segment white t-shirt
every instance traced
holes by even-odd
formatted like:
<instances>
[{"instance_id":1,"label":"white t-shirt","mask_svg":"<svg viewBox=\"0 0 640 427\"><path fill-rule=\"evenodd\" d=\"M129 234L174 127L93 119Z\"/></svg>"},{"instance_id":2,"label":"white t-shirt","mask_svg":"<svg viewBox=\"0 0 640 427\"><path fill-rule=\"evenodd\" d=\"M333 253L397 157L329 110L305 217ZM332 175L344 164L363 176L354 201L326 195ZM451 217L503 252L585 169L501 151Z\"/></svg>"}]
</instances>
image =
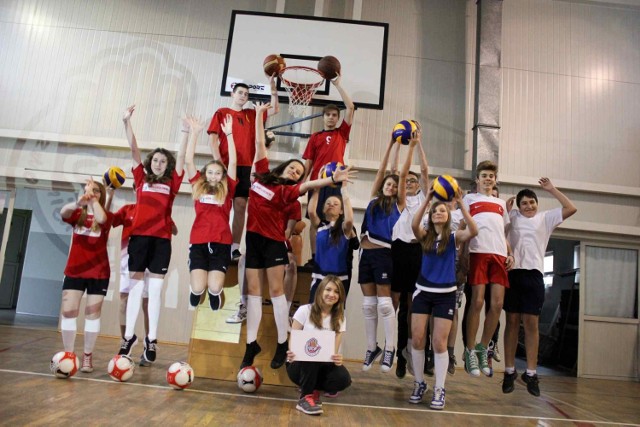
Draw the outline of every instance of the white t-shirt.
<instances>
[{"instance_id":1,"label":"white t-shirt","mask_svg":"<svg viewBox=\"0 0 640 427\"><path fill-rule=\"evenodd\" d=\"M510 220L507 211L505 201L499 198L478 193L470 193L463 198L464 203L477 225L478 229L478 235L470 240L469 247L470 253L476 253L495 254L507 257L507 250L505 234L505 226L509 224Z\"/></svg>"},{"instance_id":2,"label":"white t-shirt","mask_svg":"<svg viewBox=\"0 0 640 427\"><path fill-rule=\"evenodd\" d=\"M319 330L315 325L310 319L311 309L311 304L309 304L300 306L292 318L297 321L303 325L303 330ZM323 326L321 330L326 330L330 331L334 329L331 328L331 316L323 317ZM344 318L340 326L340 332L346 332L346 326Z\"/></svg>"},{"instance_id":3,"label":"white t-shirt","mask_svg":"<svg viewBox=\"0 0 640 427\"><path fill-rule=\"evenodd\" d=\"M518 269L537 270L544 274L544 258L548 242L551 234L558 225L563 222L562 215L562 207L547 211L539 212L532 218L528 218L522 215L516 207L509 214L511 221L508 237L510 243L514 254L515 262L514 268Z\"/></svg>"},{"instance_id":4,"label":"white t-shirt","mask_svg":"<svg viewBox=\"0 0 640 427\"><path fill-rule=\"evenodd\" d=\"M461 210L460 209L456 209L456 210L451 211L451 219L450 226L451 232L455 233L459 228L460 227L460 223L463 221L464 217Z\"/></svg>"},{"instance_id":5,"label":"white t-shirt","mask_svg":"<svg viewBox=\"0 0 640 427\"><path fill-rule=\"evenodd\" d=\"M416 242L416 239L412 229L412 221L421 204L425 199L424 193L420 192L413 196L407 196L405 209L402 212L399 219L395 224L392 231L392 240L400 240L406 243Z\"/></svg>"}]
</instances>

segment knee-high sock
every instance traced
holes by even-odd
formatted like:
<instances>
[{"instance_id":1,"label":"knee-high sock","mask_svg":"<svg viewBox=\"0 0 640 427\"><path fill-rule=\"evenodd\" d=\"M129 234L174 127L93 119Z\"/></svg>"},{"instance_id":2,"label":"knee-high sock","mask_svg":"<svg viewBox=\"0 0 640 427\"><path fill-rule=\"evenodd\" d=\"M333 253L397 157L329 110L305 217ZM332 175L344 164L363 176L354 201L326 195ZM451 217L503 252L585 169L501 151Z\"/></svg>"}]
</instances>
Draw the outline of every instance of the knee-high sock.
<instances>
[{"instance_id":1,"label":"knee-high sock","mask_svg":"<svg viewBox=\"0 0 640 427\"><path fill-rule=\"evenodd\" d=\"M262 296L247 295L247 344L257 340L257 334L261 320L262 316Z\"/></svg>"},{"instance_id":2,"label":"knee-high sock","mask_svg":"<svg viewBox=\"0 0 640 427\"><path fill-rule=\"evenodd\" d=\"M286 298L284 294L280 296L271 299L273 305L274 317L276 323L278 335L278 343L284 343L287 339L287 333L289 324L289 320L287 304Z\"/></svg>"},{"instance_id":3,"label":"knee-high sock","mask_svg":"<svg viewBox=\"0 0 640 427\"><path fill-rule=\"evenodd\" d=\"M73 352L74 350L75 340L77 328L77 317L69 318L61 316L61 332L63 343L64 348L66 352Z\"/></svg>"},{"instance_id":4,"label":"knee-high sock","mask_svg":"<svg viewBox=\"0 0 640 427\"><path fill-rule=\"evenodd\" d=\"M410 349L411 351L411 355L413 364L414 376L415 381L420 382L424 382L424 376L425 354L425 349L420 350L416 349L412 346Z\"/></svg>"},{"instance_id":5,"label":"knee-high sock","mask_svg":"<svg viewBox=\"0 0 640 427\"><path fill-rule=\"evenodd\" d=\"M377 344L377 330L378 312L377 308L378 300L376 296L363 296L363 313L365 321L365 329L367 341L367 349L371 351L375 351Z\"/></svg>"},{"instance_id":6,"label":"knee-high sock","mask_svg":"<svg viewBox=\"0 0 640 427\"><path fill-rule=\"evenodd\" d=\"M441 353L434 353L434 359L435 381L435 387L439 387L444 388L446 375L447 375L448 363L449 359L448 352Z\"/></svg>"},{"instance_id":7,"label":"knee-high sock","mask_svg":"<svg viewBox=\"0 0 640 427\"><path fill-rule=\"evenodd\" d=\"M391 297L378 297L378 304L377 308L378 312L378 317L383 319L385 334L385 349L390 351L395 348L396 318Z\"/></svg>"},{"instance_id":8,"label":"knee-high sock","mask_svg":"<svg viewBox=\"0 0 640 427\"><path fill-rule=\"evenodd\" d=\"M144 281L142 280L130 279L132 283L127 303L125 337L127 339L131 339L135 333L135 329L136 323L141 306L142 295L144 288Z\"/></svg>"},{"instance_id":9,"label":"knee-high sock","mask_svg":"<svg viewBox=\"0 0 640 427\"><path fill-rule=\"evenodd\" d=\"M164 278L150 278L148 279L149 285L148 291L149 295L148 311L149 315L149 324L148 339L152 341L157 339L157 333L162 302L162 287L164 282Z\"/></svg>"},{"instance_id":10,"label":"knee-high sock","mask_svg":"<svg viewBox=\"0 0 640 427\"><path fill-rule=\"evenodd\" d=\"M99 318L95 319L85 319L84 336L84 353L88 354L92 354L100 329L101 323Z\"/></svg>"}]
</instances>

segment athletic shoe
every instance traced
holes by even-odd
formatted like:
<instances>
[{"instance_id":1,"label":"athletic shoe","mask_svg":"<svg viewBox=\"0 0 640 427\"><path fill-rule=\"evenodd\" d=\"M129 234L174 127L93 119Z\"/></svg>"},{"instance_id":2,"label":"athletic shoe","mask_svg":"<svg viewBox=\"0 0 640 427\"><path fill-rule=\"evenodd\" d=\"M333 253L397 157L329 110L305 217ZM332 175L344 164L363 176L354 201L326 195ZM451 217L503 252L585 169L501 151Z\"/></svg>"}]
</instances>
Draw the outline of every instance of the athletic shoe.
<instances>
[{"instance_id":1,"label":"athletic shoe","mask_svg":"<svg viewBox=\"0 0 640 427\"><path fill-rule=\"evenodd\" d=\"M429 351L426 352L426 357L424 369L424 374L425 374L431 378L434 374L434 359L433 352Z\"/></svg>"},{"instance_id":2,"label":"athletic shoe","mask_svg":"<svg viewBox=\"0 0 640 427\"><path fill-rule=\"evenodd\" d=\"M426 382L420 382L414 381L414 388L409 400L409 403L412 403L417 404L421 402L423 398L424 393L428 390L428 386Z\"/></svg>"},{"instance_id":3,"label":"athletic shoe","mask_svg":"<svg viewBox=\"0 0 640 427\"><path fill-rule=\"evenodd\" d=\"M253 341L252 343L246 344L246 348L244 356L239 369L243 369L245 367L253 365L255 356L261 352L261 349L257 341Z\"/></svg>"},{"instance_id":4,"label":"athletic shoe","mask_svg":"<svg viewBox=\"0 0 640 427\"><path fill-rule=\"evenodd\" d=\"M366 352L363 364L362 370L364 371L368 371L377 358L381 356L382 352L381 348L377 345L375 351L367 350Z\"/></svg>"},{"instance_id":5,"label":"athletic shoe","mask_svg":"<svg viewBox=\"0 0 640 427\"><path fill-rule=\"evenodd\" d=\"M406 375L406 371L407 361L404 357L403 354L404 348L403 351L398 352L396 368L396 377L400 379L404 378Z\"/></svg>"},{"instance_id":6,"label":"athletic shoe","mask_svg":"<svg viewBox=\"0 0 640 427\"><path fill-rule=\"evenodd\" d=\"M278 343L275 353L270 365L271 369L278 369L283 366L286 360L286 355L288 348L288 340L283 343Z\"/></svg>"},{"instance_id":7,"label":"athletic shoe","mask_svg":"<svg viewBox=\"0 0 640 427\"><path fill-rule=\"evenodd\" d=\"M190 292L189 301L191 307L196 307L201 303L201 299L203 294L197 295L192 292Z\"/></svg>"},{"instance_id":8,"label":"athletic shoe","mask_svg":"<svg viewBox=\"0 0 640 427\"><path fill-rule=\"evenodd\" d=\"M432 399L430 406L431 409L440 410L444 409L445 405L445 389L440 387L435 387Z\"/></svg>"},{"instance_id":9,"label":"athletic shoe","mask_svg":"<svg viewBox=\"0 0 640 427\"><path fill-rule=\"evenodd\" d=\"M515 381L517 378L517 372L515 371L511 374L510 374L506 372L505 371L502 385L502 390L505 394L513 392L515 387L514 386Z\"/></svg>"},{"instance_id":10,"label":"athletic shoe","mask_svg":"<svg viewBox=\"0 0 640 427\"><path fill-rule=\"evenodd\" d=\"M245 305L241 303L240 302L237 312L233 314L225 320L226 323L233 324L243 323L246 320L247 316L247 309Z\"/></svg>"},{"instance_id":11,"label":"athletic shoe","mask_svg":"<svg viewBox=\"0 0 640 427\"><path fill-rule=\"evenodd\" d=\"M145 359L144 354L140 355L139 366L143 367L147 367L151 366L151 363Z\"/></svg>"},{"instance_id":12,"label":"athletic shoe","mask_svg":"<svg viewBox=\"0 0 640 427\"><path fill-rule=\"evenodd\" d=\"M82 366L80 370L82 372L86 373L90 373L94 370L92 362L92 353L86 354L88 353L84 353L83 356Z\"/></svg>"},{"instance_id":13,"label":"athletic shoe","mask_svg":"<svg viewBox=\"0 0 640 427\"><path fill-rule=\"evenodd\" d=\"M405 347L402 351L403 356L406 361L406 367L408 372L413 376L414 376L414 372L413 365L412 356L409 350Z\"/></svg>"},{"instance_id":14,"label":"athletic shoe","mask_svg":"<svg viewBox=\"0 0 640 427\"><path fill-rule=\"evenodd\" d=\"M322 408L322 404L319 390L314 390L312 395L315 403L319 408Z\"/></svg>"},{"instance_id":15,"label":"athletic shoe","mask_svg":"<svg viewBox=\"0 0 640 427\"><path fill-rule=\"evenodd\" d=\"M480 369L484 375L489 376L492 374L488 361L488 355L486 347L479 342L475 347L475 351Z\"/></svg>"},{"instance_id":16,"label":"athletic shoe","mask_svg":"<svg viewBox=\"0 0 640 427\"><path fill-rule=\"evenodd\" d=\"M475 350L469 351L466 347L464 352L465 364L465 371L469 373L472 377L480 377L480 371L478 365L478 359Z\"/></svg>"},{"instance_id":17,"label":"athletic shoe","mask_svg":"<svg viewBox=\"0 0 640 427\"><path fill-rule=\"evenodd\" d=\"M491 358L497 362L501 362L501 355L498 348L497 344L492 340L489 342L488 349Z\"/></svg>"},{"instance_id":18,"label":"athletic shoe","mask_svg":"<svg viewBox=\"0 0 640 427\"><path fill-rule=\"evenodd\" d=\"M130 356L133 348L137 343L138 341L137 336L134 334L131 339L122 338L121 343L120 349L118 353L120 355L125 355Z\"/></svg>"},{"instance_id":19,"label":"athletic shoe","mask_svg":"<svg viewBox=\"0 0 640 427\"><path fill-rule=\"evenodd\" d=\"M393 365L393 362L395 354L395 349L394 349L390 351L385 349L380 364L381 362L381 370L384 374L390 371Z\"/></svg>"},{"instance_id":20,"label":"athletic shoe","mask_svg":"<svg viewBox=\"0 0 640 427\"><path fill-rule=\"evenodd\" d=\"M493 360L493 350L490 346L491 346L491 342L490 344L487 350L487 361L489 369L490 374L486 376L491 377L493 377L493 368L492 364Z\"/></svg>"},{"instance_id":21,"label":"athletic shoe","mask_svg":"<svg viewBox=\"0 0 640 427\"><path fill-rule=\"evenodd\" d=\"M234 249L231 254L231 257L232 261L236 261L242 256L241 252L237 249Z\"/></svg>"},{"instance_id":22,"label":"athletic shoe","mask_svg":"<svg viewBox=\"0 0 640 427\"><path fill-rule=\"evenodd\" d=\"M313 415L319 415L323 413L323 410L315 404L314 398L312 394L309 394L299 399L299 400L296 406L296 409L306 414Z\"/></svg>"},{"instance_id":23,"label":"athletic shoe","mask_svg":"<svg viewBox=\"0 0 640 427\"><path fill-rule=\"evenodd\" d=\"M330 398L337 398L339 394L339 392L325 392L324 395L325 397Z\"/></svg>"},{"instance_id":24,"label":"athletic shoe","mask_svg":"<svg viewBox=\"0 0 640 427\"><path fill-rule=\"evenodd\" d=\"M449 375L455 375L457 362L456 359L455 355L450 355L449 358L448 367L447 371Z\"/></svg>"},{"instance_id":25,"label":"athletic shoe","mask_svg":"<svg viewBox=\"0 0 640 427\"><path fill-rule=\"evenodd\" d=\"M540 397L539 382L537 374L530 376L524 371L521 378L527 386L527 391L534 396Z\"/></svg>"},{"instance_id":26,"label":"athletic shoe","mask_svg":"<svg viewBox=\"0 0 640 427\"><path fill-rule=\"evenodd\" d=\"M145 360L151 363L155 362L156 358L157 344L157 339L150 341L147 336L145 338L143 356Z\"/></svg>"},{"instance_id":27,"label":"athletic shoe","mask_svg":"<svg viewBox=\"0 0 640 427\"><path fill-rule=\"evenodd\" d=\"M216 311L222 308L224 304L225 298L224 294L224 290L222 290L218 295L214 295L212 294L208 291L209 300L210 308L214 311Z\"/></svg>"}]
</instances>

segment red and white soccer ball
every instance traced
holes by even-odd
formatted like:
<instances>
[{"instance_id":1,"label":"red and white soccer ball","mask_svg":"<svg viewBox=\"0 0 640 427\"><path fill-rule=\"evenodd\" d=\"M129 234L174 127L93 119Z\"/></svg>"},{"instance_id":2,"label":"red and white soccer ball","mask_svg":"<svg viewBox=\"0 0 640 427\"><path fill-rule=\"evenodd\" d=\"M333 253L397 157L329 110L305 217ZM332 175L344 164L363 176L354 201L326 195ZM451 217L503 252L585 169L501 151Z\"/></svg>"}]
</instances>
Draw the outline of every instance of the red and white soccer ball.
<instances>
[{"instance_id":1,"label":"red and white soccer ball","mask_svg":"<svg viewBox=\"0 0 640 427\"><path fill-rule=\"evenodd\" d=\"M71 352L66 352L62 351L55 354L52 358L50 364L50 368L52 373L58 378L63 378L63 379L71 377L77 372L80 366L80 362L78 358L75 353Z\"/></svg>"},{"instance_id":2,"label":"red and white soccer ball","mask_svg":"<svg viewBox=\"0 0 640 427\"><path fill-rule=\"evenodd\" d=\"M248 366L241 369L237 376L237 383L239 388L245 392L252 393L258 390L261 385L263 381L263 377L258 369L252 366Z\"/></svg>"},{"instance_id":3,"label":"red and white soccer ball","mask_svg":"<svg viewBox=\"0 0 640 427\"><path fill-rule=\"evenodd\" d=\"M194 370L188 363L184 362L174 362L168 369L166 374L166 378L167 382L171 387L175 389L180 390L187 388L192 384L195 378Z\"/></svg>"},{"instance_id":4,"label":"red and white soccer ball","mask_svg":"<svg viewBox=\"0 0 640 427\"><path fill-rule=\"evenodd\" d=\"M123 382L127 381L132 377L135 370L135 363L129 356L125 355L115 355L110 361L108 365L108 373L111 378L115 381Z\"/></svg>"}]
</instances>

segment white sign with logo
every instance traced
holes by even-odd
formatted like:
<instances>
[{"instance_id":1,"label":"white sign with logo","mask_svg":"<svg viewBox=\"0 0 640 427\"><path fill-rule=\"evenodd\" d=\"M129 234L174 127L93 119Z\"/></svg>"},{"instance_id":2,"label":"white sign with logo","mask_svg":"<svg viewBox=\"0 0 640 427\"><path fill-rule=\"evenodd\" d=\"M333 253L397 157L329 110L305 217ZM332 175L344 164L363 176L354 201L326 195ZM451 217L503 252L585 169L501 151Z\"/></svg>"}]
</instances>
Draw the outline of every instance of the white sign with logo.
<instances>
[{"instance_id":1,"label":"white sign with logo","mask_svg":"<svg viewBox=\"0 0 640 427\"><path fill-rule=\"evenodd\" d=\"M322 330L292 330L290 340L290 349L295 355L295 361L331 362L331 357L335 352L335 332Z\"/></svg>"}]
</instances>

